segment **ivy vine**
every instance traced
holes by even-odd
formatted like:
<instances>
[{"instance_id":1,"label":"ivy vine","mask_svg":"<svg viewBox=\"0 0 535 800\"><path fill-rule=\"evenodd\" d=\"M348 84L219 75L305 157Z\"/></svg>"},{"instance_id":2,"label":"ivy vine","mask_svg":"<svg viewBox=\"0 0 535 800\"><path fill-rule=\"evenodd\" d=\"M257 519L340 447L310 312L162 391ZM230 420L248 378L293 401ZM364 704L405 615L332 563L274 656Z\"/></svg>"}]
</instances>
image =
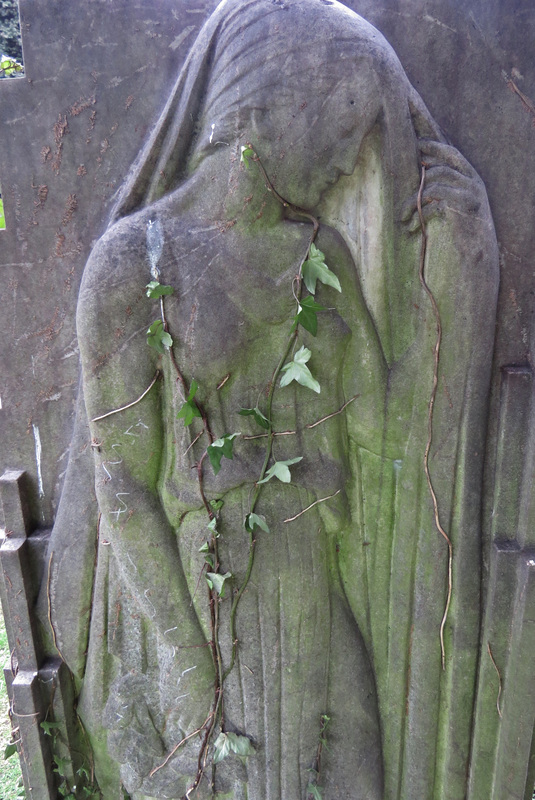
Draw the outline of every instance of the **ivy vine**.
<instances>
[{"instance_id":1,"label":"ivy vine","mask_svg":"<svg viewBox=\"0 0 535 800\"><path fill-rule=\"evenodd\" d=\"M197 788L204 774L208 751L218 726L221 730L213 743L212 768L212 792L215 792L214 779L215 765L233 754L243 759L255 754L254 746L249 738L225 730L222 707L225 682L234 667L237 652L236 617L241 599L250 579L254 563L256 537L270 530L268 521L255 510L264 485L275 478L288 485L292 478L291 467L303 460L303 456L274 461L272 454L273 439L277 432L273 429L272 412L274 394L294 382L318 394L322 388L308 365L312 357L311 349L303 345L295 351L300 328L315 336L318 332L318 313L326 310L314 297L320 283L338 292L343 292L338 278L326 263L324 255L315 243L319 227L319 221L307 211L295 206L278 194L271 182L255 149L249 143L241 149L241 160L247 170L253 163L258 167L269 190L284 207L312 223L312 230L297 273L290 286L295 302L295 309L289 320L289 330L285 345L270 380L264 409L257 407L239 409L238 415L252 417L266 440L262 467L255 481L249 506L243 525L248 541L248 562L242 584L235 588L230 611L230 639L232 647L229 665L223 670L220 646L219 603L227 597L227 587L233 577L231 573L222 571L218 549L218 526L223 499L210 500L205 496L203 480L203 463L207 457L215 476L223 468L225 459L232 459L234 444L240 432L223 433L216 439L211 430L207 416L198 398L199 386L194 379L188 384L173 354L173 337L166 318L164 299L173 294L173 287L160 284L157 263L163 247L156 234L155 223L151 222L148 237L153 279L146 287L148 298L160 300L160 315L147 329L147 344L161 354L169 353L183 390L184 400L176 416L188 427L196 418L202 420L202 429L190 447L206 434L208 443L197 465L199 489L208 517L206 540L199 550L205 558L203 570L208 588L211 624L211 645L216 674L212 707L207 720L195 734L205 732L199 750L197 775L184 797L189 798ZM321 798L319 782L319 757L317 753L314 779L307 789L309 796ZM153 770L151 775L161 768L192 735L188 735L170 753L163 764ZM322 718L322 738L328 719L325 714Z\"/></svg>"}]
</instances>

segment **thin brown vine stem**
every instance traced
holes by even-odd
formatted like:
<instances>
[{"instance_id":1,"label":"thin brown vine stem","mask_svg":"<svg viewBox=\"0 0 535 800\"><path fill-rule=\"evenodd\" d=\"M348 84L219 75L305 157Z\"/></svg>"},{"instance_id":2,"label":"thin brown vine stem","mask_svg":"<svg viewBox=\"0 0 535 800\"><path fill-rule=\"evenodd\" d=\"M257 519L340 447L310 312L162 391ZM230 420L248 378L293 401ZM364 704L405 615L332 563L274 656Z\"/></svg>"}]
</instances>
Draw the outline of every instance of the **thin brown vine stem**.
<instances>
[{"instance_id":1,"label":"thin brown vine stem","mask_svg":"<svg viewBox=\"0 0 535 800\"><path fill-rule=\"evenodd\" d=\"M498 693L496 703L497 711L500 719L502 719L502 713L500 705L500 700L502 692L502 680L501 675L491 650L490 643L491 642L487 642L487 649L489 656L498 676L499 684Z\"/></svg>"},{"instance_id":2,"label":"thin brown vine stem","mask_svg":"<svg viewBox=\"0 0 535 800\"><path fill-rule=\"evenodd\" d=\"M445 657L444 630L451 601L452 589L453 547L450 538L445 531L440 521L437 497L433 485L429 468L429 455L432 442L433 413L437 390L440 349L442 337L442 328L439 310L434 296L425 279L425 264L427 248L427 231L422 210L422 197L425 184L426 167L422 164L420 184L417 197L417 208L422 234L420 253L419 272L420 283L427 295L432 307L436 325L436 340L434 348L434 359L433 382L431 393L428 405L428 436L424 454L424 468L428 486L433 505L435 524L438 531L445 540L448 547L448 586L446 603L440 627L440 639L442 666L445 670Z\"/></svg>"},{"instance_id":3,"label":"thin brown vine stem","mask_svg":"<svg viewBox=\"0 0 535 800\"><path fill-rule=\"evenodd\" d=\"M51 580L51 569L54 552L53 550L50 556L48 565L47 584L47 592L48 614L48 619L49 623L52 633L54 645L61 659L65 662L65 660L57 642L57 637L54 625L52 619L52 609L50 588Z\"/></svg>"},{"instance_id":4,"label":"thin brown vine stem","mask_svg":"<svg viewBox=\"0 0 535 800\"><path fill-rule=\"evenodd\" d=\"M308 429L312 429L317 426L326 421L342 413L345 409L351 403L360 396L360 394L356 394L343 404L340 409L332 413L325 416L311 424L307 424L305 427Z\"/></svg>"},{"instance_id":5,"label":"thin brown vine stem","mask_svg":"<svg viewBox=\"0 0 535 800\"><path fill-rule=\"evenodd\" d=\"M199 460L196 466L197 473L200 493L202 501L211 521L215 517L214 513L207 499L204 491L203 478L203 470L202 468L204 460L206 456L206 450Z\"/></svg>"},{"instance_id":6,"label":"thin brown vine stem","mask_svg":"<svg viewBox=\"0 0 535 800\"><path fill-rule=\"evenodd\" d=\"M278 193L268 176L264 167L259 157L251 143L247 141L247 147L251 149L253 152L252 160L256 163L261 172L267 188L284 208L287 208L297 215L307 218L313 223L315 232L313 242L319 228L319 221L311 213L304 209L289 202Z\"/></svg>"},{"instance_id":7,"label":"thin brown vine stem","mask_svg":"<svg viewBox=\"0 0 535 800\"><path fill-rule=\"evenodd\" d=\"M175 357L172 344L168 349L171 360L184 394L184 399L189 395L189 388L185 379L179 367ZM214 439L205 411L198 401L195 399L194 401L200 413L204 428L208 435L211 444L213 443ZM163 296L160 300L161 318L165 332L169 333L169 327L166 315Z\"/></svg>"},{"instance_id":8,"label":"thin brown vine stem","mask_svg":"<svg viewBox=\"0 0 535 800\"><path fill-rule=\"evenodd\" d=\"M187 791L185 797L189 798L190 794L195 791L201 780L205 769L204 762L213 731L218 720L222 699L222 660L220 651L218 634L219 618L217 599L213 591L209 590L211 613L211 626L212 640L209 644L212 649L212 655L216 672L214 691L214 701L212 710L204 725L186 737L175 746L165 761L158 769L165 765L172 756L188 739L206 728L206 733L199 751L197 772L194 782ZM214 519L215 515L204 492L203 473L203 464L207 451L205 451L197 463L196 467L200 495L210 520ZM203 426L201 433L193 440L188 450L200 439L202 434L206 433L211 445L215 438L212 433L206 413L201 404L195 399L195 404L200 413ZM189 395L189 388L176 360L172 346L168 349L170 358L183 392L184 399ZM160 300L161 316L164 330L169 333L169 327L166 316L163 296ZM213 540L217 569L218 564L217 543L214 536Z\"/></svg>"},{"instance_id":9,"label":"thin brown vine stem","mask_svg":"<svg viewBox=\"0 0 535 800\"><path fill-rule=\"evenodd\" d=\"M165 767L181 746L182 746L190 739L202 732L209 721L209 716L205 721L202 726L186 736L172 749L163 762L151 770L148 777L153 777L159 770Z\"/></svg>"},{"instance_id":10,"label":"thin brown vine stem","mask_svg":"<svg viewBox=\"0 0 535 800\"><path fill-rule=\"evenodd\" d=\"M273 441L275 434L272 429L272 404L278 378L290 351L297 338L298 332L298 325L289 335L286 347L272 375L266 403L266 416L269 422L268 439L264 461L255 488L250 507L250 513L254 512L262 487L258 484L264 478L272 453ZM232 647L230 663L223 675L223 683L234 667L237 649L237 642L235 625L237 609L241 598L249 582L254 563L255 543L254 533L250 531L248 566L242 584L235 594L230 614L230 628ZM302 290L301 273L303 265L309 253L311 245L315 241L319 228L319 221L309 213L285 201L276 191L272 185L256 153L254 160L258 165L268 186L274 192L274 196L286 207L290 207L295 213L303 216L312 221L313 229L304 255L301 260L298 272L298 288L296 302L299 306ZM292 283L292 291L295 295Z\"/></svg>"},{"instance_id":11,"label":"thin brown vine stem","mask_svg":"<svg viewBox=\"0 0 535 800\"><path fill-rule=\"evenodd\" d=\"M249 557L245 578L234 598L230 614L230 623L232 647L231 661L227 669L223 674L223 665L219 642L219 610L217 593L213 590L209 590L210 601L212 638L211 645L214 664L216 671L214 704L211 714L199 732L206 728L206 732L199 751L196 777L184 796L183 800L188 800L199 785L205 772L208 747L215 727L221 714L222 726L223 689L224 681L234 666L236 654L237 643L235 631L235 617L240 599L248 584L254 563L255 537L250 530ZM264 461L259 478L256 484L250 507L252 514L261 491L258 481L263 480L272 452L274 433L271 426L272 403L277 380L293 345L297 339L298 326L289 336L286 348L276 367L271 380L267 401L267 417L269 421L268 440ZM308 212L288 202L275 190L256 153L254 160L258 165L268 188L279 202L294 213L311 221L313 225L313 230L304 255L299 265L298 273L294 280L297 285L297 294L292 286L292 291L298 307L302 291L301 271L319 229L319 221ZM206 450L196 466L201 498L211 521L215 516L204 493L202 464L206 455ZM172 347L168 349L172 363L185 395L189 394L187 384L178 366ZM207 434L211 444L215 441L206 414L200 404L195 400L196 405L201 414L203 429ZM169 332L165 311L163 296L160 301L162 323L165 331ZM219 565L216 537L214 535L212 542L217 571ZM176 752L181 745L180 742L172 752ZM198 436L190 447L200 438Z\"/></svg>"},{"instance_id":12,"label":"thin brown vine stem","mask_svg":"<svg viewBox=\"0 0 535 800\"><path fill-rule=\"evenodd\" d=\"M204 435L205 431L204 426L203 428L192 441L185 451L184 452L184 456L188 455L187 454L202 436Z\"/></svg>"},{"instance_id":13,"label":"thin brown vine stem","mask_svg":"<svg viewBox=\"0 0 535 800\"><path fill-rule=\"evenodd\" d=\"M268 439L264 461L255 488L250 507L250 513L253 513L262 488L257 484L264 478L272 452L274 434L271 421L273 398L278 378L290 351L298 335L298 327L289 334L287 345L273 373L266 403L266 416L269 422ZM232 670L235 662L237 647L235 624L237 609L241 598L249 582L254 563L255 543L254 533L250 530L249 557L245 576L241 586L235 594L230 614L230 628L232 647L230 663L223 675L223 683ZM258 156L250 144L248 145L254 152L254 160L260 169L268 188L283 206L308 219L313 222L313 230L307 247L299 266L298 275L298 285L296 303L299 304L302 290L301 275L302 268L310 250L311 245L315 241L319 228L319 221L309 213L289 203L277 193L270 181ZM292 283L292 293L295 294Z\"/></svg>"},{"instance_id":14,"label":"thin brown vine stem","mask_svg":"<svg viewBox=\"0 0 535 800\"><path fill-rule=\"evenodd\" d=\"M138 398L132 402L128 404L110 411L98 416L91 419L91 422L99 421L108 417L126 410L134 406L140 402L149 392L157 381L161 374L160 370L158 368L150 384Z\"/></svg>"},{"instance_id":15,"label":"thin brown vine stem","mask_svg":"<svg viewBox=\"0 0 535 800\"><path fill-rule=\"evenodd\" d=\"M296 435L298 430L288 430L286 431L279 431L281 432L276 431L272 433L273 437ZM267 438L270 434L267 433L263 434L259 434L248 436L241 436L244 441L254 440L262 438Z\"/></svg>"},{"instance_id":16,"label":"thin brown vine stem","mask_svg":"<svg viewBox=\"0 0 535 800\"><path fill-rule=\"evenodd\" d=\"M320 732L316 754L314 772L316 773L315 780L315 785L319 784L321 776L321 762L323 746L325 740L324 738L324 734L328 724L328 719L325 715L321 715ZM314 796L310 793L308 793L307 800L313 800Z\"/></svg>"},{"instance_id":17,"label":"thin brown vine stem","mask_svg":"<svg viewBox=\"0 0 535 800\"><path fill-rule=\"evenodd\" d=\"M317 505L331 499L341 493L341 488L331 495L321 498L315 501L308 506L304 509L295 515L289 518L283 520L284 523L288 523L294 521Z\"/></svg>"}]
</instances>

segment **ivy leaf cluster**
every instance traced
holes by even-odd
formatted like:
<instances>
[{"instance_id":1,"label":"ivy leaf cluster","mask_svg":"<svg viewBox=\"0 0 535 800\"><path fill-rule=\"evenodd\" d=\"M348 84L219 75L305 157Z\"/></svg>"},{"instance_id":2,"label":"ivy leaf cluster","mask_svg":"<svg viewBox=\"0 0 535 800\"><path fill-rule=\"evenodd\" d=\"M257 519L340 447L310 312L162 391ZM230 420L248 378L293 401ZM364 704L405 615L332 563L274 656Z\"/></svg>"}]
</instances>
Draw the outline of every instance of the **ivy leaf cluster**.
<instances>
[{"instance_id":1,"label":"ivy leaf cluster","mask_svg":"<svg viewBox=\"0 0 535 800\"><path fill-rule=\"evenodd\" d=\"M250 165L249 162L249 158L251 158L255 155L253 149L248 146L243 146L242 144L241 149L241 153L240 160L245 166L248 170Z\"/></svg>"},{"instance_id":2,"label":"ivy leaf cluster","mask_svg":"<svg viewBox=\"0 0 535 800\"><path fill-rule=\"evenodd\" d=\"M291 483L291 473L288 467L301 461L303 457L298 457L290 459L276 462L267 470L263 479L258 481L257 484L261 484L266 483L275 477L283 483Z\"/></svg>"},{"instance_id":3,"label":"ivy leaf cluster","mask_svg":"<svg viewBox=\"0 0 535 800\"><path fill-rule=\"evenodd\" d=\"M6 760L10 758L16 753L17 753L17 746L15 743L11 742L12 743L7 744L4 751L4 760Z\"/></svg>"},{"instance_id":4,"label":"ivy leaf cluster","mask_svg":"<svg viewBox=\"0 0 535 800\"><path fill-rule=\"evenodd\" d=\"M213 764L219 763L233 752L244 760L247 756L254 755L255 750L251 742L247 737L230 732L221 732L214 743L214 749Z\"/></svg>"},{"instance_id":5,"label":"ivy leaf cluster","mask_svg":"<svg viewBox=\"0 0 535 800\"><path fill-rule=\"evenodd\" d=\"M309 782L306 789L307 796L307 800L311 797L314 800L323 800L323 793L321 787L316 784L312 782Z\"/></svg>"},{"instance_id":6,"label":"ivy leaf cluster","mask_svg":"<svg viewBox=\"0 0 535 800\"><path fill-rule=\"evenodd\" d=\"M318 394L321 391L319 382L314 378L307 365L311 355L311 351L303 345L295 354L292 361L282 367L283 374L280 381L280 387L288 386L293 380L304 386L311 389Z\"/></svg>"},{"instance_id":7,"label":"ivy leaf cluster","mask_svg":"<svg viewBox=\"0 0 535 800\"><path fill-rule=\"evenodd\" d=\"M15 60L5 56L2 56L0 60L0 77L11 77L18 73L23 72L23 65Z\"/></svg>"},{"instance_id":8,"label":"ivy leaf cluster","mask_svg":"<svg viewBox=\"0 0 535 800\"><path fill-rule=\"evenodd\" d=\"M225 598L225 582L233 576L229 571L224 574L212 572L207 572L206 577L207 582L210 589L214 589L218 593L221 598Z\"/></svg>"},{"instance_id":9,"label":"ivy leaf cluster","mask_svg":"<svg viewBox=\"0 0 535 800\"><path fill-rule=\"evenodd\" d=\"M151 325L147 331L147 341L148 345L156 349L158 352L162 354L172 346L173 342L172 338L169 333L165 330L163 323L161 319L156 319Z\"/></svg>"},{"instance_id":10,"label":"ivy leaf cluster","mask_svg":"<svg viewBox=\"0 0 535 800\"><path fill-rule=\"evenodd\" d=\"M254 408L242 408L238 413L243 416L253 416L255 421L258 425L266 430L269 430L270 425L269 421L261 411L256 407Z\"/></svg>"},{"instance_id":11,"label":"ivy leaf cluster","mask_svg":"<svg viewBox=\"0 0 535 800\"><path fill-rule=\"evenodd\" d=\"M225 457L229 459L233 459L233 451L234 439L240 435L239 431L238 433L227 434L213 442L207 449L208 456L215 475L220 471L222 458Z\"/></svg>"},{"instance_id":12,"label":"ivy leaf cluster","mask_svg":"<svg viewBox=\"0 0 535 800\"><path fill-rule=\"evenodd\" d=\"M257 527L269 534L270 530L264 516L256 514L252 512L246 515L244 526L249 533L253 533L255 527Z\"/></svg>"},{"instance_id":13,"label":"ivy leaf cluster","mask_svg":"<svg viewBox=\"0 0 535 800\"><path fill-rule=\"evenodd\" d=\"M202 415L194 399L199 386L193 378L188 396L177 414L177 419L184 419L184 426L188 426L192 423L194 418L203 416Z\"/></svg>"},{"instance_id":14,"label":"ivy leaf cluster","mask_svg":"<svg viewBox=\"0 0 535 800\"><path fill-rule=\"evenodd\" d=\"M57 722L52 722L44 721L40 723L40 725L46 735L53 736L55 731L61 728L61 723Z\"/></svg>"},{"instance_id":15,"label":"ivy leaf cluster","mask_svg":"<svg viewBox=\"0 0 535 800\"><path fill-rule=\"evenodd\" d=\"M317 312L326 310L326 308L316 303L313 296L308 296L298 302L298 311L294 319L293 325L291 330L294 332L299 324L314 336L316 336L318 327Z\"/></svg>"},{"instance_id":16,"label":"ivy leaf cluster","mask_svg":"<svg viewBox=\"0 0 535 800\"><path fill-rule=\"evenodd\" d=\"M158 280L151 280L146 286L146 296L152 299L156 299L165 296L172 295L174 291L173 287L168 285L162 285Z\"/></svg>"},{"instance_id":17,"label":"ivy leaf cluster","mask_svg":"<svg viewBox=\"0 0 535 800\"><path fill-rule=\"evenodd\" d=\"M322 251L317 248L313 242L310 246L309 257L304 263L302 269L302 276L306 287L310 294L314 295L316 291L316 282L319 281L324 284L330 286L340 292L342 291L340 283L337 277L329 268L325 262L325 257Z\"/></svg>"}]
</instances>

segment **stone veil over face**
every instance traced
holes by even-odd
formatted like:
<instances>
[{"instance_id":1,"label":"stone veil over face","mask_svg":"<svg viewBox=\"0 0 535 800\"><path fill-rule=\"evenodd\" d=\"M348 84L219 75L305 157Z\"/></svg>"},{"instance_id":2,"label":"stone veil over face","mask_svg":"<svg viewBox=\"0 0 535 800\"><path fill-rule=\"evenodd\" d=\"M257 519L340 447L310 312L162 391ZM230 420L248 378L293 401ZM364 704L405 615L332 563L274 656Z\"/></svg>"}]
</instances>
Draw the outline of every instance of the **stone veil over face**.
<instances>
[{"instance_id":1,"label":"stone veil over face","mask_svg":"<svg viewBox=\"0 0 535 800\"><path fill-rule=\"evenodd\" d=\"M94 248L84 271L77 312L85 416L90 422L100 524L79 534L80 547L97 545L95 580L81 579L80 597L55 604L52 614L59 646L80 687L79 712L91 739L97 778L105 798L119 798L122 785L134 800L213 796L254 800L304 800L318 791L325 800L385 800L439 797L434 787L446 786L462 797L468 759L480 620L480 501L486 410L497 288L497 247L485 190L476 172L440 132L381 34L352 11L332 0L223 0L202 28L156 126L119 194L109 227ZM79 472L69 471L62 505L85 491ZM58 553L70 537L60 507L51 546ZM147 299L145 289L151 280L172 288L172 294ZM320 276L315 286L299 277L313 259ZM231 752L212 769L217 741ZM51 590L61 600L60 573L52 574ZM71 547L63 568L75 570L76 548ZM83 606L92 607L90 618L76 616ZM249 752L240 759L230 744Z\"/></svg>"}]
</instances>

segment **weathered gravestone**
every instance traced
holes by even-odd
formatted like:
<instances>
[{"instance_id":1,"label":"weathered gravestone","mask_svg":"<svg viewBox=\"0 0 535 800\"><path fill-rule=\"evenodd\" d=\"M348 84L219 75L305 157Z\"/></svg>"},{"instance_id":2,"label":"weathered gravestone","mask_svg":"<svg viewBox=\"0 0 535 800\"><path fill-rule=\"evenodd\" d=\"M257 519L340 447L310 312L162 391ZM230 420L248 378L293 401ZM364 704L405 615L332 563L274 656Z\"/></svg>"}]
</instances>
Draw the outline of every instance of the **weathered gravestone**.
<instances>
[{"instance_id":1,"label":"weathered gravestone","mask_svg":"<svg viewBox=\"0 0 535 800\"><path fill-rule=\"evenodd\" d=\"M530 798L534 780L533 596L531 327L533 274L527 265L532 244L525 197L531 196L534 69L527 54L535 36L535 12L472 3L446 12L435 2L350 5L388 33L429 111L381 34L351 10L330 0L254 0L171 7L153 2L59 6L21 3L26 78L0 85L6 110L1 127L0 176L6 208L4 310L2 495L7 536L2 549L3 599L14 660L8 675L28 794L33 797L175 798L212 796L274 800L300 798ZM438 121L483 176L491 194L469 161L445 138ZM521 201L510 194L514 184L525 187ZM498 300L500 251L503 289Z\"/></svg>"}]
</instances>

